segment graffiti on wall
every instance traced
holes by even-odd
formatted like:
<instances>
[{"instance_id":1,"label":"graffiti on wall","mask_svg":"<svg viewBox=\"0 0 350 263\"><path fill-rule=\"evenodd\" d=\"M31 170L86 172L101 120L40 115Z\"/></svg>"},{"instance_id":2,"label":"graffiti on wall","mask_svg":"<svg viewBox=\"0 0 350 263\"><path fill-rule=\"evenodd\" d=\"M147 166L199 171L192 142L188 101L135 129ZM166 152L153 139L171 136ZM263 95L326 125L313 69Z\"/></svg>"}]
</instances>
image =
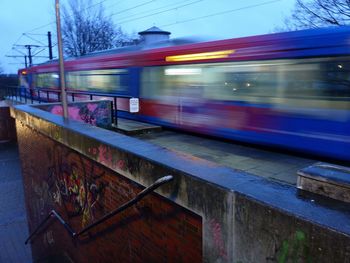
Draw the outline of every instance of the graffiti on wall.
<instances>
[{"instance_id":1,"label":"graffiti on wall","mask_svg":"<svg viewBox=\"0 0 350 263\"><path fill-rule=\"evenodd\" d=\"M293 262L302 262L311 263L312 261L307 240L306 234L301 230L297 230L289 239L284 240L280 246L276 251L274 257L268 257L266 260L280 263Z\"/></svg>"},{"instance_id":2,"label":"graffiti on wall","mask_svg":"<svg viewBox=\"0 0 350 263\"><path fill-rule=\"evenodd\" d=\"M30 229L34 230L53 208L58 211L71 227L77 231L128 201L143 189L138 183L123 176L97 162L96 158L107 162L111 161L121 170L130 170L129 166L133 163L127 155L113 151L109 146L98 145L90 145L90 156L96 157L92 159L57 142L30 128L23 126L20 132L19 143L23 160L25 188ZM125 211L115 218L79 240L71 238L56 220L45 226L32 243L33 260L37 261L60 254L68 255L75 262L113 262L117 259L122 262L202 262L203 249L202 230L202 218L188 210L165 198L156 194L152 194L143 200L137 205ZM60 128L56 136L60 136Z\"/></svg>"},{"instance_id":3,"label":"graffiti on wall","mask_svg":"<svg viewBox=\"0 0 350 263\"><path fill-rule=\"evenodd\" d=\"M113 151L111 147L102 144L97 147L94 147L88 148L88 151L99 163L104 164L115 170L118 170L118 172L128 171L132 173L134 168L133 169L132 165L125 160L116 158L116 156Z\"/></svg>"},{"instance_id":4,"label":"graffiti on wall","mask_svg":"<svg viewBox=\"0 0 350 263\"><path fill-rule=\"evenodd\" d=\"M112 121L111 108L111 101L97 101L99 102L79 103L75 103L68 106L68 112L69 118L78 121L87 123L95 126L102 127L106 128L111 126ZM54 104L52 105L42 105L38 107L53 114L63 116L63 109L61 105Z\"/></svg>"},{"instance_id":5,"label":"graffiti on wall","mask_svg":"<svg viewBox=\"0 0 350 263\"><path fill-rule=\"evenodd\" d=\"M47 210L48 212L52 206L52 197L50 191L49 186L46 181L39 182L35 182L32 178L31 183L31 187L35 196L36 197L32 199L32 205L34 209L36 218L41 218L43 214L45 214Z\"/></svg>"},{"instance_id":6,"label":"graffiti on wall","mask_svg":"<svg viewBox=\"0 0 350 263\"><path fill-rule=\"evenodd\" d=\"M213 219L211 219L209 224L214 243L214 248L215 246L216 251L218 251L219 257L225 260L225 262L228 258L227 252L225 248L225 246L223 234L222 229L220 224L217 220Z\"/></svg>"},{"instance_id":7,"label":"graffiti on wall","mask_svg":"<svg viewBox=\"0 0 350 263\"><path fill-rule=\"evenodd\" d=\"M84 227L94 221L98 212L104 213L104 200L103 200L105 189L108 185L103 179L104 173L103 171L99 171L94 164L84 162L80 155L72 151L63 155L63 150L60 146L56 145L50 160L51 166L48 170L48 181L53 201L63 208L68 216L71 217L81 216L82 220L80 224Z\"/></svg>"}]
</instances>

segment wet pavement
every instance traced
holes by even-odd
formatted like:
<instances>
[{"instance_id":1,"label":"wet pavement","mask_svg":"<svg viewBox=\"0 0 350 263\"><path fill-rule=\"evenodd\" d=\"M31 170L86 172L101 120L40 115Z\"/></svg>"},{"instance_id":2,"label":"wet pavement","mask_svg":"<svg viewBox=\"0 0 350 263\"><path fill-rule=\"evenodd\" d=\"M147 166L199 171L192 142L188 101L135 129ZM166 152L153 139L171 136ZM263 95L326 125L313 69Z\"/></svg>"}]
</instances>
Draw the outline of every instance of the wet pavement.
<instances>
[{"instance_id":1,"label":"wet pavement","mask_svg":"<svg viewBox=\"0 0 350 263\"><path fill-rule=\"evenodd\" d=\"M32 262L30 246L27 246L23 243L28 236L28 228L25 207L24 198L23 183L21 174L20 161L17 146L17 144L7 142L5 143L0 143L0 262L13 263Z\"/></svg>"},{"instance_id":2,"label":"wet pavement","mask_svg":"<svg viewBox=\"0 0 350 263\"><path fill-rule=\"evenodd\" d=\"M299 157L294 155L275 152L229 142L202 137L169 131L158 132L138 135L134 137L147 141L174 151L182 152L229 167L247 172L279 182L296 185L297 179L297 171L317 162L317 160Z\"/></svg>"}]
</instances>

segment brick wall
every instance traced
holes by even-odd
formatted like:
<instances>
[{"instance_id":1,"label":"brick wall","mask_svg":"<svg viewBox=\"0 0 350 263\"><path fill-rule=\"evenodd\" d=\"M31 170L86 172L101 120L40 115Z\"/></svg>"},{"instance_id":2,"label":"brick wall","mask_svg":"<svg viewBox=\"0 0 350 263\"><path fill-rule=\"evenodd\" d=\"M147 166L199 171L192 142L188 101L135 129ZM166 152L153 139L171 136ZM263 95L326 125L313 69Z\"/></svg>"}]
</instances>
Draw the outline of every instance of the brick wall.
<instances>
[{"instance_id":1,"label":"brick wall","mask_svg":"<svg viewBox=\"0 0 350 263\"><path fill-rule=\"evenodd\" d=\"M202 262L202 221L201 217L170 201L156 194L152 194L133 207L111 219L88 234L74 241L57 221L53 218L45 229L34 238L32 246L34 260L40 260L55 255L65 255L75 262ZM22 162L22 166L30 230L32 231L48 213L53 208L60 212L63 216L75 230L79 230L135 196L143 187L97 163L37 132L17 121L17 127L19 135L19 146Z\"/></svg>"},{"instance_id":2,"label":"brick wall","mask_svg":"<svg viewBox=\"0 0 350 263\"><path fill-rule=\"evenodd\" d=\"M6 141L15 140L16 136L15 123L14 119L10 117L10 111L8 106L2 106L0 101L0 142L2 141Z\"/></svg>"}]
</instances>

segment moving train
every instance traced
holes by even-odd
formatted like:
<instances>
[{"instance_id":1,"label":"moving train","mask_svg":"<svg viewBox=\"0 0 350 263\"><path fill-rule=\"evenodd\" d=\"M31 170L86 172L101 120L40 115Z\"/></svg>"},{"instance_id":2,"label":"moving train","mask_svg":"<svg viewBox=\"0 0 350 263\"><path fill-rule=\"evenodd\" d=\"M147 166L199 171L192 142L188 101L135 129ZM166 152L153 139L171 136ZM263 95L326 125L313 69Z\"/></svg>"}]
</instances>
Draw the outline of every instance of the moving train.
<instances>
[{"instance_id":1,"label":"moving train","mask_svg":"<svg viewBox=\"0 0 350 263\"><path fill-rule=\"evenodd\" d=\"M350 161L350 27L345 27L329 28L280 33L232 39L153 48L134 47L102 52L65 61L66 85L68 90L99 92L109 94L139 98L141 110L137 113L122 113L125 117L161 125L167 127L256 144L260 144L304 152L346 161ZM32 88L59 89L58 73L59 69L57 61L53 61L18 71L22 85Z\"/></svg>"}]
</instances>

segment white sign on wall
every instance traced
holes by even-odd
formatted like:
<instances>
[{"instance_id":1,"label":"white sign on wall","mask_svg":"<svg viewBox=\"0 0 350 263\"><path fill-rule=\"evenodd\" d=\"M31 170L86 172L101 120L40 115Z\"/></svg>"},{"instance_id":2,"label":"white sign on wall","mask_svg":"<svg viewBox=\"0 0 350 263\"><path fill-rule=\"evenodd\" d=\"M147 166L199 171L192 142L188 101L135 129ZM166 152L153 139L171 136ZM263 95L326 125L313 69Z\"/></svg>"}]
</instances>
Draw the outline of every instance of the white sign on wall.
<instances>
[{"instance_id":1,"label":"white sign on wall","mask_svg":"<svg viewBox=\"0 0 350 263\"><path fill-rule=\"evenodd\" d=\"M131 113L135 113L139 112L139 99L137 98L133 98L129 99L129 110Z\"/></svg>"}]
</instances>

